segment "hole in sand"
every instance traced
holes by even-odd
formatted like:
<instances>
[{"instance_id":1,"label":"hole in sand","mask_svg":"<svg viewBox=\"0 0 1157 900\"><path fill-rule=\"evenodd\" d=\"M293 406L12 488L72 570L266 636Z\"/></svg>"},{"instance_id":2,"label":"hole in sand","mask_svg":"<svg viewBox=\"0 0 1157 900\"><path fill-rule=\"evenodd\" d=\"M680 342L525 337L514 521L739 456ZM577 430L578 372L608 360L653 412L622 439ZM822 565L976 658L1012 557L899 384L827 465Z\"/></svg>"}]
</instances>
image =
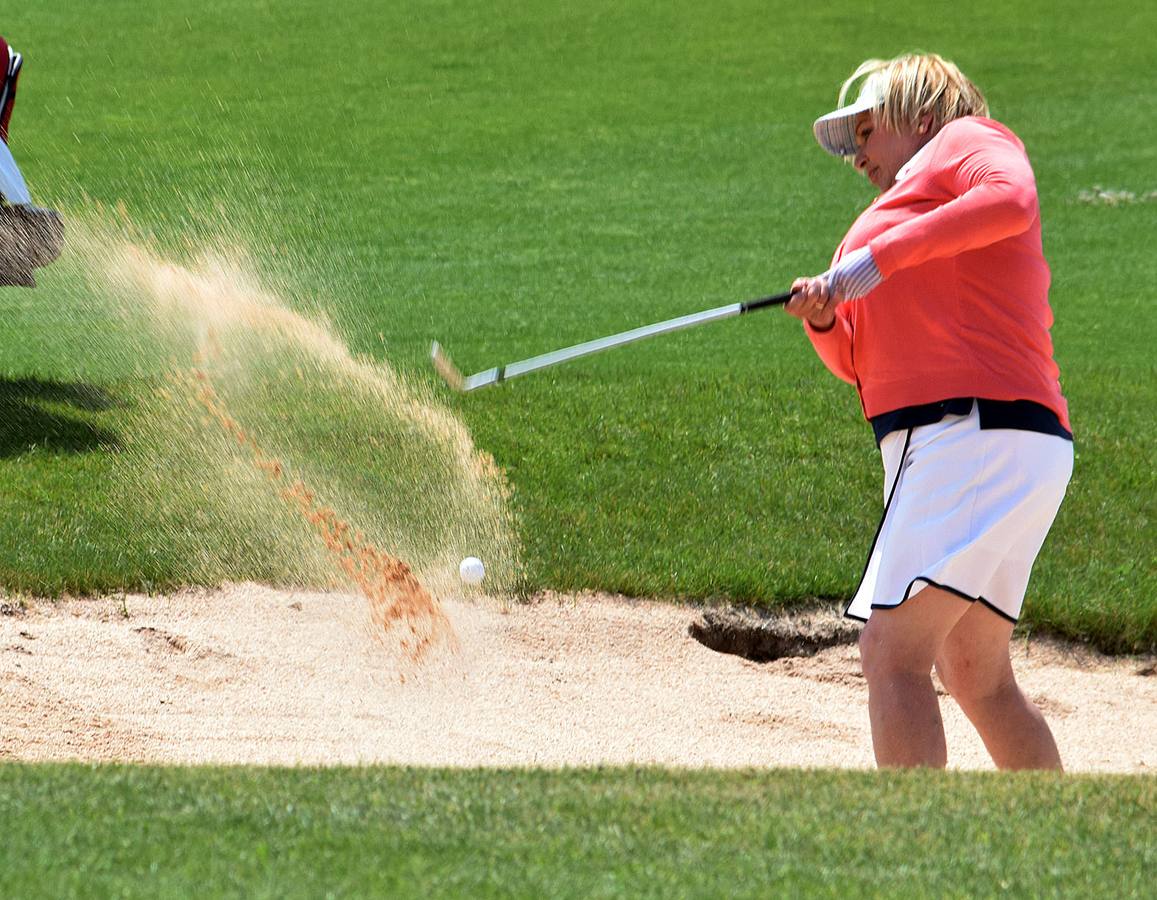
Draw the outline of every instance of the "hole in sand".
<instances>
[{"instance_id":1,"label":"hole in sand","mask_svg":"<svg viewBox=\"0 0 1157 900\"><path fill-rule=\"evenodd\" d=\"M743 609L712 609L704 611L688 628L689 635L705 646L718 652L736 655L755 662L768 662L786 657L806 657L833 646L855 643L861 627L848 621L833 610L818 609L792 614L771 615Z\"/></svg>"},{"instance_id":2,"label":"hole in sand","mask_svg":"<svg viewBox=\"0 0 1157 900\"><path fill-rule=\"evenodd\" d=\"M188 649L187 641L181 636L151 627L139 627L132 630L142 636L149 648L180 653L185 653Z\"/></svg>"}]
</instances>

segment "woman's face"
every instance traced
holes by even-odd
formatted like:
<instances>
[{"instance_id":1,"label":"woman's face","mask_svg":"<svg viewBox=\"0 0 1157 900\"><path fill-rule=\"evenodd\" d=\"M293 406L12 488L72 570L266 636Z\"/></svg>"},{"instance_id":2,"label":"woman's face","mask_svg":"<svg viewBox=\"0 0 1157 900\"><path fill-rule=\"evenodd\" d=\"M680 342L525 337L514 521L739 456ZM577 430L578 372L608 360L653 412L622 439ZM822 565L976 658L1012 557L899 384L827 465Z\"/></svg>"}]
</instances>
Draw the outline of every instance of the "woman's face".
<instances>
[{"instance_id":1,"label":"woman's face","mask_svg":"<svg viewBox=\"0 0 1157 900\"><path fill-rule=\"evenodd\" d=\"M922 123L918 129L910 134L899 133L877 123L873 112L862 112L856 118L854 126L857 146L854 162L855 168L860 171L882 192L888 190L894 183L898 172L930 138L929 123Z\"/></svg>"}]
</instances>

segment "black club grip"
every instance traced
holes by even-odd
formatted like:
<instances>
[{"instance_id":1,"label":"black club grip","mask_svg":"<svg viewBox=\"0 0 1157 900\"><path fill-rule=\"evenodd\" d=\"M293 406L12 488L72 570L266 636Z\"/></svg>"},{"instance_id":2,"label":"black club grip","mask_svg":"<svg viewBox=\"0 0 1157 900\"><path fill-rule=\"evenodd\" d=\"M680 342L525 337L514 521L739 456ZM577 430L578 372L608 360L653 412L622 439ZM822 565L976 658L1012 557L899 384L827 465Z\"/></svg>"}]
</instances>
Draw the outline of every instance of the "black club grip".
<instances>
[{"instance_id":1,"label":"black club grip","mask_svg":"<svg viewBox=\"0 0 1157 900\"><path fill-rule=\"evenodd\" d=\"M793 295L791 291L788 292L747 301L741 304L741 314L766 307L787 304Z\"/></svg>"}]
</instances>

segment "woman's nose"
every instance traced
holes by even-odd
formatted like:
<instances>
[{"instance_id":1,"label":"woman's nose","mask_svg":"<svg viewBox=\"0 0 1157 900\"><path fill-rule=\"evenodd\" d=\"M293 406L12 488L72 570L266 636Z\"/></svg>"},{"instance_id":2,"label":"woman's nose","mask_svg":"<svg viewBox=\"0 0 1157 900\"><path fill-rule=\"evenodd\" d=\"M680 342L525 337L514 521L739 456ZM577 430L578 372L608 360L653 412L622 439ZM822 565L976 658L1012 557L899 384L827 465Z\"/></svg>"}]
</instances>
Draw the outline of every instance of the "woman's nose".
<instances>
[{"instance_id":1,"label":"woman's nose","mask_svg":"<svg viewBox=\"0 0 1157 900\"><path fill-rule=\"evenodd\" d=\"M862 148L856 151L854 158L854 168L857 170L863 170L867 164L867 156Z\"/></svg>"}]
</instances>

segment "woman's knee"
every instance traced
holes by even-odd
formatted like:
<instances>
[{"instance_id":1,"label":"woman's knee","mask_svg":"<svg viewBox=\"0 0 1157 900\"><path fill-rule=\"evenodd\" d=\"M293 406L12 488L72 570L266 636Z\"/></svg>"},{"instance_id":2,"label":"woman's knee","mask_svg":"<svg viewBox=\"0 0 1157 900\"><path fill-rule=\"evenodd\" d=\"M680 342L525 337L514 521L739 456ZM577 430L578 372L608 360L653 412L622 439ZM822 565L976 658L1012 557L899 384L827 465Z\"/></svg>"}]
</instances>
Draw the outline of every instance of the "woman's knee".
<instances>
[{"instance_id":1,"label":"woman's knee","mask_svg":"<svg viewBox=\"0 0 1157 900\"><path fill-rule=\"evenodd\" d=\"M1003 692L1016 689L1015 678L1006 652L1002 653L990 647L974 647L962 646L958 643L948 642L942 650L935 663L936 672L946 691L962 705L977 703L999 695Z\"/></svg>"},{"instance_id":2,"label":"woman's knee","mask_svg":"<svg viewBox=\"0 0 1157 900\"><path fill-rule=\"evenodd\" d=\"M885 627L884 623L874 617L864 628L859 639L859 650L864 677L870 684L887 680L895 676L913 674L926 676L931 672L932 661L926 648L913 643L908 636L894 628Z\"/></svg>"},{"instance_id":3,"label":"woman's knee","mask_svg":"<svg viewBox=\"0 0 1157 900\"><path fill-rule=\"evenodd\" d=\"M860 652L865 677L870 683L883 681L897 675L911 675L927 678L946 638L970 607L969 603L950 592L927 585L898 606L874 611L860 636Z\"/></svg>"},{"instance_id":4,"label":"woman's knee","mask_svg":"<svg viewBox=\"0 0 1157 900\"><path fill-rule=\"evenodd\" d=\"M978 606L971 609L946 638L936 658L936 671L944 687L958 702L979 701L1016 687L1009 652L1009 639L1012 628L1010 623L983 607Z\"/></svg>"}]
</instances>

